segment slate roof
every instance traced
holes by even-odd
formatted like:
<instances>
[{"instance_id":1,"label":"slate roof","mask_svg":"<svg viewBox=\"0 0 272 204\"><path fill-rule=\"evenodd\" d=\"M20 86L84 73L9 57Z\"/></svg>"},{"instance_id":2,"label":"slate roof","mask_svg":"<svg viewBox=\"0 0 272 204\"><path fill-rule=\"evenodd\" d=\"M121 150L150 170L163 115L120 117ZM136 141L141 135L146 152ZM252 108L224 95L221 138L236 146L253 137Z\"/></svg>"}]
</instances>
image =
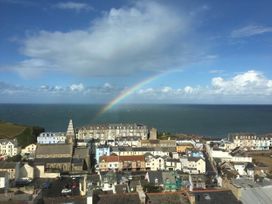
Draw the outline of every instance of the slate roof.
<instances>
[{"instance_id":1,"label":"slate roof","mask_svg":"<svg viewBox=\"0 0 272 204\"><path fill-rule=\"evenodd\" d=\"M210 191L206 190L204 191L200 191L192 192L195 197L195 203L198 204L242 204L241 202L236 199L236 198L230 190L222 191Z\"/></svg>"},{"instance_id":2,"label":"slate roof","mask_svg":"<svg viewBox=\"0 0 272 204\"><path fill-rule=\"evenodd\" d=\"M190 203L185 197L180 194L182 193L147 193L147 203L152 204L165 204L163 203L172 204L190 204Z\"/></svg>"},{"instance_id":3,"label":"slate roof","mask_svg":"<svg viewBox=\"0 0 272 204\"><path fill-rule=\"evenodd\" d=\"M176 151L176 147L132 147L124 146L120 146L118 147L112 147L112 151L140 151L157 151L170 152L174 152Z\"/></svg>"},{"instance_id":4,"label":"slate roof","mask_svg":"<svg viewBox=\"0 0 272 204\"><path fill-rule=\"evenodd\" d=\"M36 157L44 157L46 155L51 155L66 154L70 154L68 155L72 156L73 149L73 145L71 144L38 144L36 150Z\"/></svg>"},{"instance_id":5,"label":"slate roof","mask_svg":"<svg viewBox=\"0 0 272 204\"><path fill-rule=\"evenodd\" d=\"M17 139L0 139L0 143L3 145L5 145L9 143L9 142L13 144L13 145L17 147L18 145Z\"/></svg>"},{"instance_id":6,"label":"slate roof","mask_svg":"<svg viewBox=\"0 0 272 204\"><path fill-rule=\"evenodd\" d=\"M249 162L248 162L245 167L245 169L248 169L251 170L249 169L254 170L255 167L253 163Z\"/></svg>"},{"instance_id":7,"label":"slate roof","mask_svg":"<svg viewBox=\"0 0 272 204\"><path fill-rule=\"evenodd\" d=\"M71 158L36 158L34 161L35 164L39 164L52 163L69 163L71 162Z\"/></svg>"},{"instance_id":8,"label":"slate roof","mask_svg":"<svg viewBox=\"0 0 272 204\"><path fill-rule=\"evenodd\" d=\"M167 181L167 180L172 183L175 183L176 181L175 176L173 171L168 171L170 172L162 172L162 174L163 182Z\"/></svg>"},{"instance_id":9,"label":"slate roof","mask_svg":"<svg viewBox=\"0 0 272 204\"><path fill-rule=\"evenodd\" d=\"M139 204L141 203L139 197L137 193L127 193L125 194L121 194L103 195L99 195L98 202L94 202L94 204Z\"/></svg>"},{"instance_id":10,"label":"slate roof","mask_svg":"<svg viewBox=\"0 0 272 204\"><path fill-rule=\"evenodd\" d=\"M97 174L91 174L93 175L88 175L88 180L93 183L97 183L100 182L100 176Z\"/></svg>"},{"instance_id":11,"label":"slate roof","mask_svg":"<svg viewBox=\"0 0 272 204\"><path fill-rule=\"evenodd\" d=\"M72 159L71 163L75 166L83 166L84 160L80 158L72 158Z\"/></svg>"},{"instance_id":12,"label":"slate roof","mask_svg":"<svg viewBox=\"0 0 272 204\"><path fill-rule=\"evenodd\" d=\"M241 192L241 200L243 203L250 204L255 204L259 203L266 204L271 204L272 202L272 193L271 195L272 190L272 186L265 186L267 187L262 187L252 188L242 189Z\"/></svg>"},{"instance_id":13,"label":"slate roof","mask_svg":"<svg viewBox=\"0 0 272 204\"><path fill-rule=\"evenodd\" d=\"M147 173L149 178L149 182L152 184L156 184L160 185L163 184L163 180L162 171L148 171ZM159 181L156 183L155 180Z\"/></svg>"},{"instance_id":14,"label":"slate roof","mask_svg":"<svg viewBox=\"0 0 272 204\"><path fill-rule=\"evenodd\" d=\"M0 177L5 177L7 173L6 171L0 171Z\"/></svg>"},{"instance_id":15,"label":"slate roof","mask_svg":"<svg viewBox=\"0 0 272 204\"><path fill-rule=\"evenodd\" d=\"M78 147L74 149L74 157L83 158L85 158L89 156L89 149L86 147L79 147L81 148Z\"/></svg>"},{"instance_id":16,"label":"slate roof","mask_svg":"<svg viewBox=\"0 0 272 204\"><path fill-rule=\"evenodd\" d=\"M125 184L118 184L116 185L115 186L115 190L117 194L121 194L126 193L128 192L127 185Z\"/></svg>"},{"instance_id":17,"label":"slate roof","mask_svg":"<svg viewBox=\"0 0 272 204\"><path fill-rule=\"evenodd\" d=\"M197 162L199 160L203 160L203 158L199 157L188 157L188 161L192 161Z\"/></svg>"},{"instance_id":18,"label":"slate roof","mask_svg":"<svg viewBox=\"0 0 272 204\"><path fill-rule=\"evenodd\" d=\"M4 161L0 161L0 169L15 169L17 162L10 162Z\"/></svg>"}]
</instances>

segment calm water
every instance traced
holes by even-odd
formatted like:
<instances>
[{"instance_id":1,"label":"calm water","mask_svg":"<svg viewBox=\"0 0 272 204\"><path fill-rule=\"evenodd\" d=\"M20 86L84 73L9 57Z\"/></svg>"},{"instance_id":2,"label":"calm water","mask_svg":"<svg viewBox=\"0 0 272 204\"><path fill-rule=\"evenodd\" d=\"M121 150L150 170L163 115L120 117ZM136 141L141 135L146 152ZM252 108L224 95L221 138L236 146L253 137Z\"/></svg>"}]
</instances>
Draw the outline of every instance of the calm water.
<instances>
[{"instance_id":1,"label":"calm water","mask_svg":"<svg viewBox=\"0 0 272 204\"><path fill-rule=\"evenodd\" d=\"M70 116L72 117L75 127L79 127L87 124L100 123L113 123L126 122L130 123L135 122L144 124L155 127L161 131L167 131L175 133L189 133L215 137L224 137L231 132L255 132L260 134L272 132L272 105L126 105L99 116L96 115L103 106L97 105L17 105L0 104L0 120L10 121L21 124L32 125L37 125L46 128L47 131L65 131Z\"/></svg>"}]
</instances>

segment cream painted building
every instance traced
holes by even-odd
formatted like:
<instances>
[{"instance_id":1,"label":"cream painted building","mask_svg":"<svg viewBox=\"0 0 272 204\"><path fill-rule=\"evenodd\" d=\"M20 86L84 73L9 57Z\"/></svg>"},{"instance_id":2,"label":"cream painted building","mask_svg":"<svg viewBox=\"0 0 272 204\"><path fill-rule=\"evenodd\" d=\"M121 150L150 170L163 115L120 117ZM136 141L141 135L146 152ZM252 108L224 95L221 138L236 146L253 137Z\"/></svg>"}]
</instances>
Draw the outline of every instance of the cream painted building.
<instances>
[{"instance_id":1,"label":"cream painted building","mask_svg":"<svg viewBox=\"0 0 272 204\"><path fill-rule=\"evenodd\" d=\"M155 156L170 156L171 153L176 151L175 147L168 147L164 148L160 147L112 147L112 153L114 153L117 155L124 156L139 155L143 155L147 153L149 153Z\"/></svg>"},{"instance_id":2,"label":"cream painted building","mask_svg":"<svg viewBox=\"0 0 272 204\"><path fill-rule=\"evenodd\" d=\"M165 168L165 161L166 157L160 156L153 156L152 154L148 153L143 156L145 156L146 170L156 171L159 170L164 170Z\"/></svg>"},{"instance_id":3,"label":"cream painted building","mask_svg":"<svg viewBox=\"0 0 272 204\"><path fill-rule=\"evenodd\" d=\"M147 139L148 137L149 131L147 127L147 126L140 124L135 124L137 123L131 124L125 124L119 123L121 124L102 124L86 126L79 129L77 136L77 139L89 140L90 139L99 139L103 141L111 140L115 140L117 138L131 136L129 137L138 136L142 138L140 139Z\"/></svg>"},{"instance_id":4,"label":"cream painted building","mask_svg":"<svg viewBox=\"0 0 272 204\"><path fill-rule=\"evenodd\" d=\"M145 162L145 158L142 154L142 156L121 156L112 155L108 156L102 156L100 157L99 166L99 170L102 171L110 171L114 170L125 171L125 170L130 171L142 171L146 169Z\"/></svg>"},{"instance_id":5,"label":"cream painted building","mask_svg":"<svg viewBox=\"0 0 272 204\"><path fill-rule=\"evenodd\" d=\"M234 147L243 147L247 148L251 150L268 150L272 148L272 135L270 134L259 136L258 136L254 133L231 133L233 134L229 134L229 141L231 141L234 145Z\"/></svg>"},{"instance_id":6,"label":"cream painted building","mask_svg":"<svg viewBox=\"0 0 272 204\"><path fill-rule=\"evenodd\" d=\"M165 170L173 171L182 170L182 165L180 159L167 158L165 161Z\"/></svg>"},{"instance_id":7,"label":"cream painted building","mask_svg":"<svg viewBox=\"0 0 272 204\"><path fill-rule=\"evenodd\" d=\"M19 178L28 178L33 179L34 177L34 167L29 165L30 164L25 163L21 165L19 169Z\"/></svg>"},{"instance_id":8,"label":"cream painted building","mask_svg":"<svg viewBox=\"0 0 272 204\"><path fill-rule=\"evenodd\" d=\"M0 155L5 156L12 157L20 153L21 149L18 145L17 140L18 139L0 139Z\"/></svg>"},{"instance_id":9,"label":"cream painted building","mask_svg":"<svg viewBox=\"0 0 272 204\"><path fill-rule=\"evenodd\" d=\"M181 160L182 168L183 172L193 174L205 174L206 172L206 163L204 159L200 157L199 158L193 157L184 157L186 158L181 158Z\"/></svg>"},{"instance_id":10,"label":"cream painted building","mask_svg":"<svg viewBox=\"0 0 272 204\"><path fill-rule=\"evenodd\" d=\"M159 140L155 139L157 140L153 139L155 140L141 140L140 142L140 146L143 147L176 147L176 141L174 140Z\"/></svg>"},{"instance_id":11,"label":"cream painted building","mask_svg":"<svg viewBox=\"0 0 272 204\"><path fill-rule=\"evenodd\" d=\"M21 154L23 155L28 154L34 155L36 150L36 144L31 144L27 146L21 150Z\"/></svg>"}]
</instances>

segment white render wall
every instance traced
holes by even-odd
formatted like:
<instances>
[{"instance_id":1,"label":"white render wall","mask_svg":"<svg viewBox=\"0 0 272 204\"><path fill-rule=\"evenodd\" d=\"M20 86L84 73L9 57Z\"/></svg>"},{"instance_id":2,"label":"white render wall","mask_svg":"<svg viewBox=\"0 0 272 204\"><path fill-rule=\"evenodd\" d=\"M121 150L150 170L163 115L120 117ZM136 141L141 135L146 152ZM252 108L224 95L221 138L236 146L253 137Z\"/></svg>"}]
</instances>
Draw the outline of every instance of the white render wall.
<instances>
[{"instance_id":1,"label":"white render wall","mask_svg":"<svg viewBox=\"0 0 272 204\"><path fill-rule=\"evenodd\" d=\"M11 141L5 141L1 142L0 140L0 154L2 154L2 155L11 157L16 155L20 152L20 148L18 146L14 146L16 145Z\"/></svg>"},{"instance_id":2,"label":"white render wall","mask_svg":"<svg viewBox=\"0 0 272 204\"><path fill-rule=\"evenodd\" d=\"M45 133L41 133L37 138L37 143L40 144L58 144L62 143L61 144L65 143L66 138L66 134L62 132L43 132Z\"/></svg>"}]
</instances>

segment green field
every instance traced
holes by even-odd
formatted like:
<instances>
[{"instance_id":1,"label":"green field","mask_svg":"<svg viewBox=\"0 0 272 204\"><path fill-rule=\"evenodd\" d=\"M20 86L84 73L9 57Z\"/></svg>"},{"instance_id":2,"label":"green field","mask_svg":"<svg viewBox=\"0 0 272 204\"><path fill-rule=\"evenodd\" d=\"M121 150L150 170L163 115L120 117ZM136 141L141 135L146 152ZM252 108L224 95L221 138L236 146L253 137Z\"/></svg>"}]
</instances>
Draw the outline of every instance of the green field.
<instances>
[{"instance_id":1,"label":"green field","mask_svg":"<svg viewBox=\"0 0 272 204\"><path fill-rule=\"evenodd\" d=\"M33 127L20 125L2 121L0 121L0 139L12 139L17 138L18 144L23 147L27 146L28 144L35 143L36 141L37 136L42 132L44 131L44 129L39 127Z\"/></svg>"},{"instance_id":2,"label":"green field","mask_svg":"<svg viewBox=\"0 0 272 204\"><path fill-rule=\"evenodd\" d=\"M17 125L12 123L6 122L2 122L1 120L0 125L0 139L6 138L9 139L15 138L15 137L23 132L26 128L25 126Z\"/></svg>"}]
</instances>

